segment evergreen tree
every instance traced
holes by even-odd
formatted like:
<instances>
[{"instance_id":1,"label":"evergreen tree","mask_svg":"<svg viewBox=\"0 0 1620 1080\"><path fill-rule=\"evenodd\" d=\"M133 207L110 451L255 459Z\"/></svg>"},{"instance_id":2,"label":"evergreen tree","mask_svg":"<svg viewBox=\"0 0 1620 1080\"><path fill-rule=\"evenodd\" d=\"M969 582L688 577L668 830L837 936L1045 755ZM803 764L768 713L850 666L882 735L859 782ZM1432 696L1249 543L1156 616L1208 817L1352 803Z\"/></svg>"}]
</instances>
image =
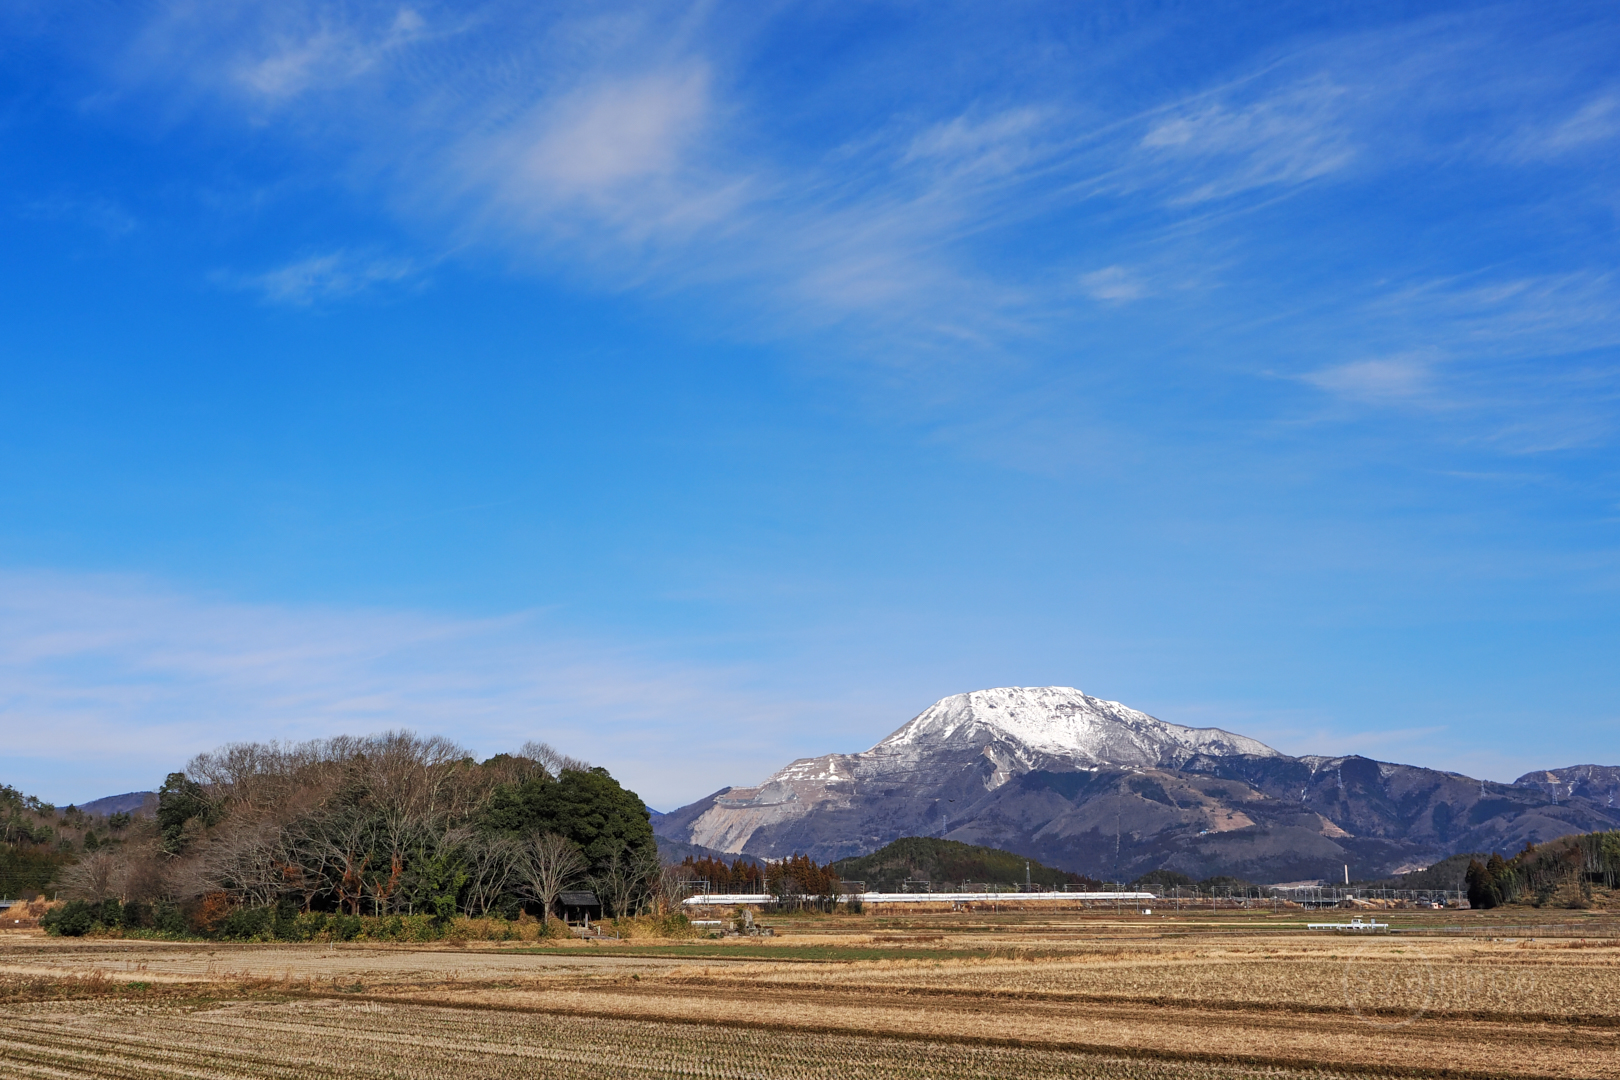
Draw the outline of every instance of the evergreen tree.
<instances>
[{"instance_id":1,"label":"evergreen tree","mask_svg":"<svg viewBox=\"0 0 1620 1080\"><path fill-rule=\"evenodd\" d=\"M657 848L646 806L637 795L623 788L605 769L598 767L586 770L564 769L556 779L542 772L519 783L500 786L492 793L483 817L484 828L520 838L554 832L573 840L591 867L599 867L615 857L633 861L655 856Z\"/></svg>"}]
</instances>

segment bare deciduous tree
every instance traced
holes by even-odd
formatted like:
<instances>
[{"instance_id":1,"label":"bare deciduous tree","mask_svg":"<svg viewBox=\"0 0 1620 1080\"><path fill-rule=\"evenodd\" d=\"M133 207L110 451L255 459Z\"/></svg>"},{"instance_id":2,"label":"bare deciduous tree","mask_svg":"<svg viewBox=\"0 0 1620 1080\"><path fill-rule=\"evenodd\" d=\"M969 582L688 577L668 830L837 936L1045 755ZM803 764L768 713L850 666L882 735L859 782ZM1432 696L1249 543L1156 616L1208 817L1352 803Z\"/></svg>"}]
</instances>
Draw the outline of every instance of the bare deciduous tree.
<instances>
[{"instance_id":1,"label":"bare deciduous tree","mask_svg":"<svg viewBox=\"0 0 1620 1080\"><path fill-rule=\"evenodd\" d=\"M209 837L185 867L187 879L195 879L191 891L199 893L218 891L227 893L237 900L252 905L272 905L287 888L283 869L289 860L282 826L268 817L249 818L244 814L228 820Z\"/></svg>"},{"instance_id":2,"label":"bare deciduous tree","mask_svg":"<svg viewBox=\"0 0 1620 1080\"><path fill-rule=\"evenodd\" d=\"M549 920L552 908L562 890L585 874L588 864L576 846L568 839L553 831L527 840L522 847L517 867L522 893L542 906L543 920Z\"/></svg>"},{"instance_id":3,"label":"bare deciduous tree","mask_svg":"<svg viewBox=\"0 0 1620 1080\"><path fill-rule=\"evenodd\" d=\"M462 747L446 739L393 731L360 737L342 736L299 743L234 743L195 757L186 768L187 783L171 791L168 817L121 823L117 847L75 869L75 890L87 898L187 899L217 893L249 906L269 906L296 896L303 910L334 909L356 915L431 909L437 917L486 914L521 900L538 900L549 912L559 891L588 871L576 846L565 853L549 848L564 838L539 836L525 843L485 833L484 813L495 790L591 767L543 743L529 742L520 752L477 764ZM607 868L618 884L605 892L625 914L643 900L633 867Z\"/></svg>"},{"instance_id":4,"label":"bare deciduous tree","mask_svg":"<svg viewBox=\"0 0 1620 1080\"><path fill-rule=\"evenodd\" d=\"M62 871L60 882L61 892L69 898L99 902L110 897L123 897L122 880L125 875L126 865L119 852L103 849L86 855Z\"/></svg>"},{"instance_id":5,"label":"bare deciduous tree","mask_svg":"<svg viewBox=\"0 0 1620 1080\"><path fill-rule=\"evenodd\" d=\"M340 911L346 907L351 915L360 915L362 901L366 894L366 875L376 862L376 846L371 822L359 814L350 814L320 822L323 827L312 839L312 847L320 862L327 887L334 895Z\"/></svg>"},{"instance_id":6,"label":"bare deciduous tree","mask_svg":"<svg viewBox=\"0 0 1620 1080\"><path fill-rule=\"evenodd\" d=\"M308 809L298 805L301 795L316 793L323 799L341 790L362 795L381 811L425 817L444 810L455 800L457 784L470 774L462 766L469 760L466 749L440 736L423 737L407 731L391 731L364 737L341 736L295 744L277 742L232 744L194 757L186 773L202 787L205 799L216 808L269 810Z\"/></svg>"},{"instance_id":7,"label":"bare deciduous tree","mask_svg":"<svg viewBox=\"0 0 1620 1080\"><path fill-rule=\"evenodd\" d=\"M599 898L604 901L615 917L635 915L647 895L650 878L656 875L658 867L655 851L650 862L644 854L639 857L628 852L615 852L599 864L591 879Z\"/></svg>"},{"instance_id":8,"label":"bare deciduous tree","mask_svg":"<svg viewBox=\"0 0 1620 1080\"><path fill-rule=\"evenodd\" d=\"M684 873L679 866L665 864L660 866L656 874L651 880L651 897L658 915L666 915L683 910L683 902L690 893Z\"/></svg>"},{"instance_id":9,"label":"bare deciduous tree","mask_svg":"<svg viewBox=\"0 0 1620 1080\"><path fill-rule=\"evenodd\" d=\"M588 762L565 755L544 742L529 741L525 743L519 752L520 756L537 762L550 774L555 777L565 770L574 771L588 771L591 767Z\"/></svg>"},{"instance_id":10,"label":"bare deciduous tree","mask_svg":"<svg viewBox=\"0 0 1620 1080\"><path fill-rule=\"evenodd\" d=\"M505 837L482 837L464 830L459 837L469 877L464 912L470 916L484 914L491 910L502 893L507 892L517 875L517 868L520 857L519 844Z\"/></svg>"}]
</instances>

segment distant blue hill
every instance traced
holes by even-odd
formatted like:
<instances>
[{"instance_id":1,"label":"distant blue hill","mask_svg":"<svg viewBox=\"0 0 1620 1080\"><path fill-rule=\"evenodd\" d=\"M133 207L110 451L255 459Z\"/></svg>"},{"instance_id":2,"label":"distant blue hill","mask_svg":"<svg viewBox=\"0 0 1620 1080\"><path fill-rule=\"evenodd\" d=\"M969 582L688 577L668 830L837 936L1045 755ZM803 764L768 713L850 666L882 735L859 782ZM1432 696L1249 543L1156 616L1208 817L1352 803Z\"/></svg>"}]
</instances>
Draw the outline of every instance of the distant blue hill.
<instances>
[{"instance_id":1,"label":"distant blue hill","mask_svg":"<svg viewBox=\"0 0 1620 1080\"><path fill-rule=\"evenodd\" d=\"M96 815L109 815L122 812L138 815L150 815L156 812L157 793L152 791L139 791L100 798L87 803L77 804L78 809L87 814Z\"/></svg>"}]
</instances>

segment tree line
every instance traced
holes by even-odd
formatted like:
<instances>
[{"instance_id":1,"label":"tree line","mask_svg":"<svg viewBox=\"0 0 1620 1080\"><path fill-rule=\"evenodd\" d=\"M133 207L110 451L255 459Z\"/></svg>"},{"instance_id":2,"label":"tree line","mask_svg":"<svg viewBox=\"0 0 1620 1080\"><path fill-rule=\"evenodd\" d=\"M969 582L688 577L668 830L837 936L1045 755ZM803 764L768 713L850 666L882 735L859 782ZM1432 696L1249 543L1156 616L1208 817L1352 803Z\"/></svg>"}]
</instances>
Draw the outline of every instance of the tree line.
<instances>
[{"instance_id":1,"label":"tree line","mask_svg":"<svg viewBox=\"0 0 1620 1080\"><path fill-rule=\"evenodd\" d=\"M1572 907L1590 906L1594 884L1613 889L1620 878L1620 830L1568 836L1538 845L1530 844L1510 860L1495 852L1485 860L1471 859L1464 878L1471 907L1492 908L1508 903L1526 902L1541 906L1557 903Z\"/></svg>"},{"instance_id":2,"label":"tree line","mask_svg":"<svg viewBox=\"0 0 1620 1080\"><path fill-rule=\"evenodd\" d=\"M808 905L830 910L844 891L841 878L833 864L820 864L808 855L796 854L779 860L756 861L740 856L729 864L722 859L690 856L671 870L682 892L705 892L722 895L733 894L770 895L777 904L800 907Z\"/></svg>"},{"instance_id":3,"label":"tree line","mask_svg":"<svg viewBox=\"0 0 1620 1080\"><path fill-rule=\"evenodd\" d=\"M447 739L393 732L296 743L237 743L199 756L164 780L154 817L127 824L119 843L86 850L59 878L63 893L93 906L116 900L122 920L132 911L154 920L173 908L183 909L192 927L216 924L236 911L279 911L284 915L478 917L554 916L563 890L583 886L595 892L606 915L621 916L668 909L679 900L672 875L663 872L645 804L606 772L537 742L481 762Z\"/></svg>"}]
</instances>

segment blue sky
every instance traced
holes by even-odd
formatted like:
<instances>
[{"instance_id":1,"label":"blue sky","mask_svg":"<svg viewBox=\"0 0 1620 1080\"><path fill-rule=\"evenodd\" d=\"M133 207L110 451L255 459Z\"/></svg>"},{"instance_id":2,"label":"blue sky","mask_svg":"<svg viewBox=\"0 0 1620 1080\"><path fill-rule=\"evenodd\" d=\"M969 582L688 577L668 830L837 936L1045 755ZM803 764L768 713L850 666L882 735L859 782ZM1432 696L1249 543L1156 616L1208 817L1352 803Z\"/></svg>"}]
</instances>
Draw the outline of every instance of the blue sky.
<instances>
[{"instance_id":1,"label":"blue sky","mask_svg":"<svg viewBox=\"0 0 1620 1080\"><path fill-rule=\"evenodd\" d=\"M1620 12L1601 4L440 4L164 3L76 7L20 0L0 17L0 779L62 802L153 785L193 753L225 741L416 727L492 753L537 737L605 765L664 810L809 754L865 748L942 695L994 685L1072 685L1176 722L1229 727L1294 753L1358 753L1507 779L1538 766L1620 762L1620 277L1617 273Z\"/></svg>"}]
</instances>

